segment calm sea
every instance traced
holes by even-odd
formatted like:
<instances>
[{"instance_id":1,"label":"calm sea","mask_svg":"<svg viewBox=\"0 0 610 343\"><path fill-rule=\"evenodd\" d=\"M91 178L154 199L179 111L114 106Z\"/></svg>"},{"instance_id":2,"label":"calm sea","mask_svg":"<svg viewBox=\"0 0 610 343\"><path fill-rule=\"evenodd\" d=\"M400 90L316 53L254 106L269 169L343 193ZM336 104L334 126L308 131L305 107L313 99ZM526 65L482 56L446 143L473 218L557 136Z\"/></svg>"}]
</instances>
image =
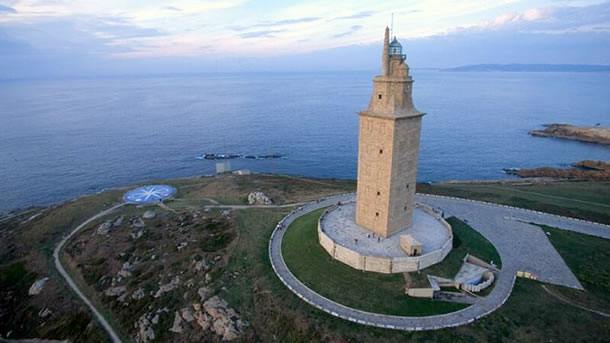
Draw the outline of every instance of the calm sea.
<instances>
[{"instance_id":1,"label":"calm sea","mask_svg":"<svg viewBox=\"0 0 610 343\"><path fill-rule=\"evenodd\" d=\"M155 178L169 178L213 173L215 162L195 159L200 153L287 154L282 160L232 160L232 167L256 171L295 174L316 177L354 178L356 173L358 111L366 107L370 94L372 73L366 72L340 73L214 74L206 75L22 81L0 81L0 211L64 200L110 187ZM506 177L501 170L506 167L564 166L582 159L610 159L610 148L576 142L530 137L527 132L545 123L562 122L584 125L610 125L610 74L580 73L466 73L414 70L416 108L428 114L424 117L418 179L423 182L456 179L494 179Z\"/></svg>"}]
</instances>

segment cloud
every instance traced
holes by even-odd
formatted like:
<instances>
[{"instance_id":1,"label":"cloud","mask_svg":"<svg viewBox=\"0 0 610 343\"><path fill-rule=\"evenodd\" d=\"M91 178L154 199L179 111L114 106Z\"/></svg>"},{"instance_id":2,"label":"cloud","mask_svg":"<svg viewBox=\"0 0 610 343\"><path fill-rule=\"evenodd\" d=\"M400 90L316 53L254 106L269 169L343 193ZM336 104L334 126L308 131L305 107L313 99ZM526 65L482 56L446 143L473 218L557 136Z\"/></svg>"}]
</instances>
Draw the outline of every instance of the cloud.
<instances>
[{"instance_id":1,"label":"cloud","mask_svg":"<svg viewBox=\"0 0 610 343\"><path fill-rule=\"evenodd\" d=\"M350 15L337 17L333 19L338 20L343 20L356 19L360 19L364 18L369 17L375 14L377 12L371 11L363 11Z\"/></svg>"},{"instance_id":2,"label":"cloud","mask_svg":"<svg viewBox=\"0 0 610 343\"><path fill-rule=\"evenodd\" d=\"M167 10L171 11L182 12L182 9L172 6L165 6L164 9Z\"/></svg>"},{"instance_id":3,"label":"cloud","mask_svg":"<svg viewBox=\"0 0 610 343\"><path fill-rule=\"evenodd\" d=\"M334 38L340 38L344 37L349 36L362 29L364 27L360 25L353 25L355 26L351 26L349 30L344 32L338 33L331 36Z\"/></svg>"},{"instance_id":4,"label":"cloud","mask_svg":"<svg viewBox=\"0 0 610 343\"><path fill-rule=\"evenodd\" d=\"M247 26L232 26L231 29L238 31L244 31L257 28L272 28L276 27L289 25L303 23L307 23L317 21L323 18L319 17L304 17L300 18L296 18L271 21L266 21L251 25Z\"/></svg>"},{"instance_id":5,"label":"cloud","mask_svg":"<svg viewBox=\"0 0 610 343\"><path fill-rule=\"evenodd\" d=\"M0 4L0 14L11 13L17 13L17 12L14 8L4 5Z\"/></svg>"},{"instance_id":6,"label":"cloud","mask_svg":"<svg viewBox=\"0 0 610 343\"><path fill-rule=\"evenodd\" d=\"M485 22L465 28L459 28L455 31L488 31L501 30L508 31L557 34L570 32L593 31L601 29L604 30L610 23L610 2L606 2L601 4L581 7L567 6L553 6L534 8L518 13L512 12L505 13Z\"/></svg>"},{"instance_id":7,"label":"cloud","mask_svg":"<svg viewBox=\"0 0 610 343\"><path fill-rule=\"evenodd\" d=\"M256 38L261 38L274 37L274 34L284 32L284 30L263 30L259 31L248 32L240 34L239 35L240 37L245 39Z\"/></svg>"}]
</instances>

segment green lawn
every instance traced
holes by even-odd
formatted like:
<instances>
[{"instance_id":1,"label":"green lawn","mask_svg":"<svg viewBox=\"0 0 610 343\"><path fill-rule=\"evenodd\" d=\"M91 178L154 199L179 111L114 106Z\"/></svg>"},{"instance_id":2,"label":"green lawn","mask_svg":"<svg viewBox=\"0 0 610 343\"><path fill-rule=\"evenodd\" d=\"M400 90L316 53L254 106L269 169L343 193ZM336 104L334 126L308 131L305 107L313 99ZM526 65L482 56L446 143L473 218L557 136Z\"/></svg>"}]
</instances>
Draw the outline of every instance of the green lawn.
<instances>
[{"instance_id":1,"label":"green lawn","mask_svg":"<svg viewBox=\"0 0 610 343\"><path fill-rule=\"evenodd\" d=\"M561 255L566 263L585 288L586 292L582 292L569 289L561 289L561 292L567 297L592 308L607 312L610 307L610 240L568 231L541 225L541 228L546 232L550 233L549 239L553 245Z\"/></svg>"},{"instance_id":2,"label":"green lawn","mask_svg":"<svg viewBox=\"0 0 610 343\"><path fill-rule=\"evenodd\" d=\"M503 204L589 220L610 224L610 182L556 182L554 183L517 184L487 183L482 184L466 183L418 184L417 192L452 196Z\"/></svg>"},{"instance_id":3,"label":"green lawn","mask_svg":"<svg viewBox=\"0 0 610 343\"><path fill-rule=\"evenodd\" d=\"M443 302L426 299L417 299L406 296L404 292L405 282L403 274L393 274L389 275L376 273L359 271L331 258L318 242L317 229L317 221L323 210L319 210L295 220L287 230L282 243L282 250L285 261L292 272L305 284L320 294L348 306L367 311L387 314L411 316L420 316L451 312L466 307L463 305Z\"/></svg>"}]
</instances>

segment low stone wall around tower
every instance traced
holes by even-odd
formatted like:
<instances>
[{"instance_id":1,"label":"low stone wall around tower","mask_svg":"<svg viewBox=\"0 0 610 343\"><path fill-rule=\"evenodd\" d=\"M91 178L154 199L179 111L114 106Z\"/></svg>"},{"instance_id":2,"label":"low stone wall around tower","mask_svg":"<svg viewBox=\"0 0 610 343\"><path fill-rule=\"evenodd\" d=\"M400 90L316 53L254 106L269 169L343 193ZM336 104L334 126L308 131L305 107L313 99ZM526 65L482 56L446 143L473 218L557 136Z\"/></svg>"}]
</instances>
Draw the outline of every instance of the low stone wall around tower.
<instances>
[{"instance_id":1,"label":"low stone wall around tower","mask_svg":"<svg viewBox=\"0 0 610 343\"><path fill-rule=\"evenodd\" d=\"M441 248L419 256L390 257L376 256L368 256L347 248L337 243L324 232L322 225L323 219L329 212L334 210L338 206L334 206L328 209L323 213L318 221L318 231L319 241L321 245L333 258L354 268L360 270L389 274L394 273L411 272L423 269L440 262L448 255L452 248L453 240L452 228L438 213L428 206L420 204L415 205L440 221L449 233L450 239L445 242Z\"/></svg>"}]
</instances>

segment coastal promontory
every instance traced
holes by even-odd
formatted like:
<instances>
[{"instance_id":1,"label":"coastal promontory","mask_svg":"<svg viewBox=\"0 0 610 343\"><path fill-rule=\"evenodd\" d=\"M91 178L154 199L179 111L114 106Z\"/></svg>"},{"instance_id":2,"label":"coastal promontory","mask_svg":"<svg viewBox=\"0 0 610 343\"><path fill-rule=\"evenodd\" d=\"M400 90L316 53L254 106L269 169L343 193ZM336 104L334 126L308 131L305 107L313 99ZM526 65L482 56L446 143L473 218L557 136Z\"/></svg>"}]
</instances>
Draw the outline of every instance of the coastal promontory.
<instances>
[{"instance_id":1,"label":"coastal promontory","mask_svg":"<svg viewBox=\"0 0 610 343\"><path fill-rule=\"evenodd\" d=\"M533 130L528 133L531 135L537 137L550 137L574 140L585 142L608 145L610 145L610 128L598 126L590 127L583 127L566 124L550 124L544 125L544 129L540 130Z\"/></svg>"}]
</instances>

